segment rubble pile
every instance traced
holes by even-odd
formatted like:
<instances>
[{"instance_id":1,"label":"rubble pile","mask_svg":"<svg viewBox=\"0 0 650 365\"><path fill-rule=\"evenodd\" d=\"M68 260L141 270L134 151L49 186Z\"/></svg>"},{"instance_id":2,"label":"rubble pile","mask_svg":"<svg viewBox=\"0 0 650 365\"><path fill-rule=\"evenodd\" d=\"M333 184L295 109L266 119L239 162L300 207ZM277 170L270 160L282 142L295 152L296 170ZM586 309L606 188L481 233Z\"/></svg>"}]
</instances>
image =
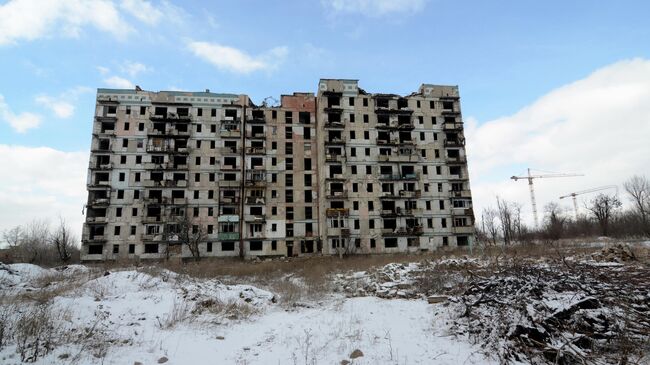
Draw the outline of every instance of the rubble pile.
<instances>
[{"instance_id":1,"label":"rubble pile","mask_svg":"<svg viewBox=\"0 0 650 365\"><path fill-rule=\"evenodd\" d=\"M482 262L475 258L453 258L447 259L435 260L404 264L398 263L393 263L367 271L335 275L334 281L336 291L345 293L347 297L375 296L386 299L392 299L396 298L407 299L423 298L433 295L446 294L464 280L464 275L459 274L459 272L485 266Z\"/></svg>"},{"instance_id":2,"label":"rubble pile","mask_svg":"<svg viewBox=\"0 0 650 365\"><path fill-rule=\"evenodd\" d=\"M467 334L488 351L498 356L502 363L522 362L564 364L587 363L634 363L647 361L643 353L650 339L650 270L645 266L613 267L596 267L585 264L572 266L560 265L510 265L485 277L473 277L466 285L463 293L450 299L457 316L452 327L457 334Z\"/></svg>"},{"instance_id":3,"label":"rubble pile","mask_svg":"<svg viewBox=\"0 0 650 365\"><path fill-rule=\"evenodd\" d=\"M604 248L597 252L591 255L591 259L598 262L615 262L619 263L624 262L635 261L636 257L628 245L618 243L618 244L609 246Z\"/></svg>"}]
</instances>

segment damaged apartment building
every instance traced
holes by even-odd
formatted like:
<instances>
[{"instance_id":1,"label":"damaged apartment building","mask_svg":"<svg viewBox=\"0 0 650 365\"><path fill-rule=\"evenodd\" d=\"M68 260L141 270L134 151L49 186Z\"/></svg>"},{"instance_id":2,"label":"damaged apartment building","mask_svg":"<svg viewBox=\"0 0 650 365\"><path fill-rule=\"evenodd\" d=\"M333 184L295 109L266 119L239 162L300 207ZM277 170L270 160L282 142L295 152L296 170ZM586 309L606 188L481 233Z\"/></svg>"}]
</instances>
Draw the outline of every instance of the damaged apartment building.
<instances>
[{"instance_id":1,"label":"damaged apartment building","mask_svg":"<svg viewBox=\"0 0 650 365\"><path fill-rule=\"evenodd\" d=\"M428 251L440 248L472 245L474 238L474 223L458 87L425 84L408 96L366 93L355 80L321 79L316 93L297 93L282 95L279 105L256 105L245 95L206 92L193 92L98 89L92 135L85 224L82 239L82 259L87 261L126 258L157 259L173 257L255 257L363 254Z\"/></svg>"}]
</instances>

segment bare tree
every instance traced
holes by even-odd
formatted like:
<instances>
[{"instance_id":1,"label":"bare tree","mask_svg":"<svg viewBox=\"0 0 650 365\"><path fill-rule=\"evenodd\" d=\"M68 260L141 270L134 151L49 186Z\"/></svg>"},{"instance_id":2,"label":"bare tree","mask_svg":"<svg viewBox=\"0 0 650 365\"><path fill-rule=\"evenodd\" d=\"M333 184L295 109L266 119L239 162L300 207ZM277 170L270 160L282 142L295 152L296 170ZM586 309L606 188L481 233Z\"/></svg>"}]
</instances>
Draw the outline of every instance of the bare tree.
<instances>
[{"instance_id":1,"label":"bare tree","mask_svg":"<svg viewBox=\"0 0 650 365\"><path fill-rule=\"evenodd\" d=\"M635 209L641 220L643 230L646 235L650 235L650 228L648 223L648 219L650 214L650 181L644 176L635 175L626 181L623 185L631 200L634 204Z\"/></svg>"},{"instance_id":2,"label":"bare tree","mask_svg":"<svg viewBox=\"0 0 650 365\"><path fill-rule=\"evenodd\" d=\"M3 238L4 242L8 245L10 249L14 250L19 246L23 239L25 234L23 228L20 226L16 226L3 232Z\"/></svg>"},{"instance_id":3,"label":"bare tree","mask_svg":"<svg viewBox=\"0 0 650 365\"><path fill-rule=\"evenodd\" d=\"M600 194L590 201L590 204L585 204L586 209L590 211L600 227L603 236L608 236L610 221L615 213L622 205L620 201L616 196L603 194Z\"/></svg>"},{"instance_id":4,"label":"bare tree","mask_svg":"<svg viewBox=\"0 0 650 365\"><path fill-rule=\"evenodd\" d=\"M62 217L59 217L59 226L52 233L50 237L50 243L55 247L60 260L64 263L66 263L72 258L72 254L76 240L70 228Z\"/></svg>"},{"instance_id":5,"label":"bare tree","mask_svg":"<svg viewBox=\"0 0 650 365\"><path fill-rule=\"evenodd\" d=\"M193 258L198 261L201 258L200 253L200 244L206 241L207 237L207 234L201 224L198 224L189 218L187 212L178 218L178 237L179 243L188 247Z\"/></svg>"},{"instance_id":6,"label":"bare tree","mask_svg":"<svg viewBox=\"0 0 650 365\"><path fill-rule=\"evenodd\" d=\"M34 220L22 228L24 233L21 241L17 249L17 256L20 261L31 263L41 263L53 261L51 256L51 252L47 244L50 233L49 223L45 220Z\"/></svg>"},{"instance_id":7,"label":"bare tree","mask_svg":"<svg viewBox=\"0 0 650 365\"><path fill-rule=\"evenodd\" d=\"M565 228L566 217L563 216L562 208L556 202L551 202L546 205L544 209L546 214L545 221L545 232L548 238L552 240L559 240L563 236Z\"/></svg>"},{"instance_id":8,"label":"bare tree","mask_svg":"<svg viewBox=\"0 0 650 365\"><path fill-rule=\"evenodd\" d=\"M498 211L490 207L483 209L481 217L482 223L482 230L486 235L490 242L494 245L496 245L499 233Z\"/></svg>"},{"instance_id":9,"label":"bare tree","mask_svg":"<svg viewBox=\"0 0 650 365\"><path fill-rule=\"evenodd\" d=\"M509 201L504 200L497 196L496 198L497 202L497 208L499 219L501 226L501 231L503 236L504 244L508 245L508 244L512 243L514 237L515 231L513 219L513 212L512 205Z\"/></svg>"}]
</instances>

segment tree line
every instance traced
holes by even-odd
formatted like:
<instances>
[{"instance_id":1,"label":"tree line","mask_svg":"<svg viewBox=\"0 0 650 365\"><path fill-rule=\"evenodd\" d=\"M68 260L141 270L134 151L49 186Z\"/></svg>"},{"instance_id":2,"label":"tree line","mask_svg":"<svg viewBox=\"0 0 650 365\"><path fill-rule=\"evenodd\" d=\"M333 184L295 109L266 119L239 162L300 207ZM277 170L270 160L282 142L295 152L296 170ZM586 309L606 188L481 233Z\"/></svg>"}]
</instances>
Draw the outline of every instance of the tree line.
<instances>
[{"instance_id":1,"label":"tree line","mask_svg":"<svg viewBox=\"0 0 650 365\"><path fill-rule=\"evenodd\" d=\"M3 241L8 245L7 249L9 253L10 260L16 262L22 262L49 266L61 264L65 264L79 261L79 241L69 226L64 219L60 217L57 225L52 227L47 220L34 220L24 225L19 225L7 230L3 231L2 236Z\"/></svg>"},{"instance_id":2,"label":"tree line","mask_svg":"<svg viewBox=\"0 0 650 365\"><path fill-rule=\"evenodd\" d=\"M587 213L575 215L572 210L565 209L555 202L548 203L544 208L544 218L539 227L529 227L521 220L522 204L508 201L496 196L496 206L484 207L476 223L476 229L478 241L483 244L494 245L498 243L509 244L516 242L531 242L537 240L558 240L562 238L574 238L604 236L620 238L643 237L650 237L650 182L647 177L636 175L625 181L623 185L626 196L632 204L628 209L623 209L621 201L617 194L608 194L600 193L582 204Z\"/></svg>"}]
</instances>

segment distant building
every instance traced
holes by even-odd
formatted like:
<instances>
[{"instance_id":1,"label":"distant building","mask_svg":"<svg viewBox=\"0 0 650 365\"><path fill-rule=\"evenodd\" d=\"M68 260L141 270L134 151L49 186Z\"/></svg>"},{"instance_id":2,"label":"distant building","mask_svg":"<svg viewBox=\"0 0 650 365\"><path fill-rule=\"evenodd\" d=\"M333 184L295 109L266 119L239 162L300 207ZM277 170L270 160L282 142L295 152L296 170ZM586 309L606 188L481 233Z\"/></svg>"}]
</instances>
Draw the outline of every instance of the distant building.
<instances>
[{"instance_id":1,"label":"distant building","mask_svg":"<svg viewBox=\"0 0 650 365\"><path fill-rule=\"evenodd\" d=\"M192 92L98 89L88 180L88 200L83 235L82 260L107 260L121 258L162 258L172 256L191 257L191 248L180 243L198 238L201 256L297 256L320 254L362 254L432 250L442 246L470 245L474 239L473 216L457 86L422 85L418 92L404 97L392 94L369 94L358 87L356 80L323 80L319 84L318 94L298 93L283 95L279 106L255 106L246 95Z\"/></svg>"}]
</instances>

